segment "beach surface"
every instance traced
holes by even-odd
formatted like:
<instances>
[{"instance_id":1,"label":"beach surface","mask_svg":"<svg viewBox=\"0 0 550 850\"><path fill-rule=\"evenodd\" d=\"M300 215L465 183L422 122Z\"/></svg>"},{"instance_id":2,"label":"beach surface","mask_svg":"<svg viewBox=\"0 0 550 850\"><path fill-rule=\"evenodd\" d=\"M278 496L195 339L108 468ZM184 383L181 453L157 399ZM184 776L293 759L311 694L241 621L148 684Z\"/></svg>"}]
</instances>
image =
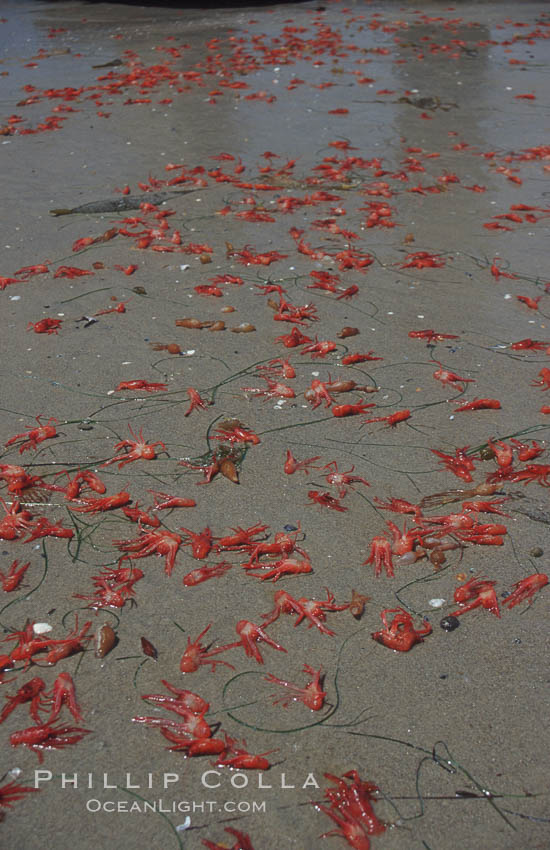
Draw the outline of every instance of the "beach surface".
<instances>
[{"instance_id":1,"label":"beach surface","mask_svg":"<svg viewBox=\"0 0 550 850\"><path fill-rule=\"evenodd\" d=\"M0 711L36 676L42 704L17 700L0 725L0 844L6 848L143 850L368 848L384 850L541 850L550 846L548 804L549 502L550 281L549 8L544 2L457 3L318 2L210 6L0 1L2 304L0 471L0 571L7 578L14 561L30 564L17 588L0 591L3 666ZM66 697L48 728L62 673L71 676L80 712ZM105 624L117 642L103 658L93 650ZM177 690L199 695L209 706L192 713ZM37 787L12 800L2 786Z\"/></svg>"}]
</instances>

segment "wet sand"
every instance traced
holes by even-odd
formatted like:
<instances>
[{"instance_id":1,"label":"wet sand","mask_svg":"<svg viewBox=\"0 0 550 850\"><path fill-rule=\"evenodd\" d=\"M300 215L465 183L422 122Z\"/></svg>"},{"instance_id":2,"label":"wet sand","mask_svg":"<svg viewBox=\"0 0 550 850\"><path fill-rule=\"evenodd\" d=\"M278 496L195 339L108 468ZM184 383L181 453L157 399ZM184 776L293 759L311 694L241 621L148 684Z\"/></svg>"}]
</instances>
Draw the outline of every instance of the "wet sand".
<instances>
[{"instance_id":1,"label":"wet sand","mask_svg":"<svg viewBox=\"0 0 550 850\"><path fill-rule=\"evenodd\" d=\"M497 494L506 515L480 514L479 523L504 523L503 546L460 541L437 572L426 556L377 578L367 560L372 540L415 518L381 509L376 500L404 499L415 505L436 492L473 488L499 469L485 450L489 439L547 443L546 393L533 383L548 363L545 349L511 349L514 341L550 339L548 303L548 8L544 3L378 4L307 3L200 9L75 2L2 2L2 277L43 262L50 271L7 284L2 292L2 444L35 426L35 416L56 417L58 435L21 454L18 443L4 448L0 464L17 464L51 484L62 470L94 469L107 485L107 496L127 490L143 510L153 504L151 490L194 499L197 506L158 513L165 529L181 536L209 527L216 538L259 523L295 537L314 569L308 574L282 577L275 584L245 574L246 552L211 553L201 562L181 545L170 578L159 554L131 562L144 573L123 608L91 609L73 594L91 596L101 567L117 568L120 541L138 539L140 529L120 511L78 513L58 492L22 491L22 508L75 531L73 539L1 540L0 569L6 571L14 559L31 562L22 587L0 599L0 623L5 634L23 630L27 621L51 624L56 640L91 620L90 634L106 622L117 630L118 645L103 659L95 658L92 645L49 668L40 654L28 670L6 671L0 696L10 695L35 675L50 689L60 671L72 674L84 720L78 724L64 706L58 722L92 731L75 745L36 753L10 744L10 735L33 724L23 704L0 725L3 752L0 774L31 786L39 768L40 791L16 802L0 825L3 847L200 848L204 839L232 848L228 826L248 834L255 850L319 847L319 836L338 826L317 808L332 777L353 770L380 789L372 806L387 830L370 838L372 849L548 848L547 708L548 590L509 610L501 603L517 581L548 570L550 512L546 486L504 479ZM233 771L210 756L189 758L133 716L180 719L140 697L165 692L161 679L199 694L211 704L206 719L220 740L225 733L254 754L269 752L270 770ZM284 613L265 630L286 652L259 643L263 666L236 647L219 656L227 665L182 675L179 662L187 644L212 623L203 643L213 648L237 641L237 621L263 622L281 588L296 598L327 599L327 588L342 605L354 590L369 597L361 620L344 610L326 613L326 634ZM203 474L178 463L208 464L217 445L214 432L226 419L237 419L260 436L260 444L241 446L238 486L219 474L202 487ZM173 192L159 207L168 223L141 249L137 233L164 226L154 210L52 216L49 211L152 193ZM417 629L427 617L434 631L408 652L395 652L370 637L382 627L380 611L401 607ZM455 588L475 576L494 581L501 617L481 607L463 614L454 632L440 629L440 620L456 610ZM335 404L376 404L360 416L335 417L324 402L313 410L303 394L313 382L340 379L377 390L335 396ZM272 705L277 686L263 679L269 674L303 687L311 678L303 664L324 672L325 706L315 713L299 702ZM287 356L296 371L293 399L260 398L242 387L266 388L257 366ZM101 467L130 436L128 426L158 447L155 459ZM274 341L294 329L337 346L321 359ZM257 288L277 284L293 306L314 305L318 320L274 321L280 296ZM470 483L440 464L432 449L451 455L466 446L474 462ZM226 574L190 588L181 583L187 572L223 560L234 564ZM370 483L352 483L342 500L320 467L331 462ZM174 326L184 316L227 323L222 333ZM166 384L165 392L114 391L119 383L138 379ZM243 284L221 283L222 298L195 292L218 275L238 275ZM318 456L316 470L284 474L288 449L300 460ZM502 408L457 412L455 408L476 398L498 398ZM62 320L58 334L36 334L26 327L47 317ZM287 255L268 264L240 262L242 250ZM186 417L189 386L213 404ZM440 367L472 381L457 388L432 378ZM426 517L461 511L457 501L436 500ZM77 239L100 237L114 227L128 232L72 251ZM394 427L364 419L390 416L401 409L412 415ZM344 511L313 503L308 492L328 493ZM311 272L333 275L333 290L314 288ZM94 272L74 279L53 275L63 265ZM345 366L341 358L357 351L381 358ZM457 338L429 340L408 336L425 328ZM142 654L141 636L158 650L157 661ZM154 350L156 343L180 345L181 356ZM330 837L322 846L347 847L344 837ZM232 334L239 323L252 323L256 332ZM358 336L338 338L344 326L358 327ZM100 313L124 301L125 312ZM541 299L531 308L515 296Z\"/></svg>"}]
</instances>

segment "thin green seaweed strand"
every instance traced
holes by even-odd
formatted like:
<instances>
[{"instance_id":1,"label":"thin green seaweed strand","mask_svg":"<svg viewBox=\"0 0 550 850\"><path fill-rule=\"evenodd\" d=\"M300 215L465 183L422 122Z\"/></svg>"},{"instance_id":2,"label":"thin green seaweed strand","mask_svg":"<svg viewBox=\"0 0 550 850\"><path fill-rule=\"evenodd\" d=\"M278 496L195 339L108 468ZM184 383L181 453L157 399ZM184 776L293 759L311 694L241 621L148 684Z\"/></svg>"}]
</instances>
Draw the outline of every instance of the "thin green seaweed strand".
<instances>
[{"instance_id":1,"label":"thin green seaweed strand","mask_svg":"<svg viewBox=\"0 0 550 850\"><path fill-rule=\"evenodd\" d=\"M46 577L48 570L48 561L47 552L44 539L42 542L42 554L45 562L42 576L36 586L29 591L6 603L0 610L0 617L6 609L11 606L26 599L37 590L40 588ZM10 631L14 631L14 629L6 626L0 622L1 627Z\"/></svg>"},{"instance_id":2,"label":"thin green seaweed strand","mask_svg":"<svg viewBox=\"0 0 550 850\"><path fill-rule=\"evenodd\" d=\"M231 713L231 710L224 710L234 721L256 731L267 732L282 734L288 734L312 728L323 724L334 715L338 708L340 703L340 696L338 686L338 678L340 670L339 664L344 649L349 641L350 641L357 635L365 631L364 627L346 638L343 642L339 650L338 654L336 671L334 677L333 684L336 695L334 706L323 718L312 723L290 729L277 729L262 727L247 723L241 720ZM231 684L238 679L248 675L261 675L255 671L245 671L233 677L225 684L222 695L222 699L225 700L226 693Z\"/></svg>"}]
</instances>

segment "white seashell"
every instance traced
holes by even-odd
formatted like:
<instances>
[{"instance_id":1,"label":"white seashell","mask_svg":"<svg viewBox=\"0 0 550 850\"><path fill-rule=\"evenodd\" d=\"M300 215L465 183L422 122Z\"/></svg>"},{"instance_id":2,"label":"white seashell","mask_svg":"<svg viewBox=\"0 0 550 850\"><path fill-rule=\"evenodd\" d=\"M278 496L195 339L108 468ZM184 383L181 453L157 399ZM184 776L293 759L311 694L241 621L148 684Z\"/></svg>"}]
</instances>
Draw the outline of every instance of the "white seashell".
<instances>
[{"instance_id":1,"label":"white seashell","mask_svg":"<svg viewBox=\"0 0 550 850\"><path fill-rule=\"evenodd\" d=\"M47 623L35 623L33 626L33 632L36 634L43 634L52 631L52 626Z\"/></svg>"}]
</instances>

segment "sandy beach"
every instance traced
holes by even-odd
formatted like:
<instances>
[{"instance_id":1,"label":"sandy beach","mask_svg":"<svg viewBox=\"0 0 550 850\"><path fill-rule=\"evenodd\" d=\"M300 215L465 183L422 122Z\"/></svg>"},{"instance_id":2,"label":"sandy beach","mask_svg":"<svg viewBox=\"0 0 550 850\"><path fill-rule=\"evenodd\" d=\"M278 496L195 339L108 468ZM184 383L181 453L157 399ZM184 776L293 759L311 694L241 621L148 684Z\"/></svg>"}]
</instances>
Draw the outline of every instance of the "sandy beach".
<instances>
[{"instance_id":1,"label":"sandy beach","mask_svg":"<svg viewBox=\"0 0 550 850\"><path fill-rule=\"evenodd\" d=\"M0 743L0 845L8 850L34 848L301 850L354 847L358 850L539 850L550 847L547 756L550 346L549 193L550 160L548 87L550 10L544 2L435 3L315 2L216 6L2 0L0 10L2 103L0 127L3 185L0 296L2 315L0 518Z\"/></svg>"}]
</instances>

